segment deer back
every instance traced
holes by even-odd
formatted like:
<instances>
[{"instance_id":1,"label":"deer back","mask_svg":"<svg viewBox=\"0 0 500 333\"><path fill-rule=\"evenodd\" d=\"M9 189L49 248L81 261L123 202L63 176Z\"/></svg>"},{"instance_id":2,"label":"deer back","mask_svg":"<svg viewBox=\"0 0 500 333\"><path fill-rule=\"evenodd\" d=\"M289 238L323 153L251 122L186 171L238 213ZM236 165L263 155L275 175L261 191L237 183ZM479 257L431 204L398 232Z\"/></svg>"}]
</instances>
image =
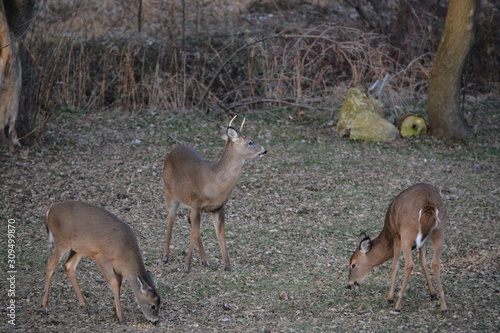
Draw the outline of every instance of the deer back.
<instances>
[{"instance_id":1,"label":"deer back","mask_svg":"<svg viewBox=\"0 0 500 333\"><path fill-rule=\"evenodd\" d=\"M146 274L142 271L143 267L143 263L136 237L130 227L111 213L99 207L86 203L75 201L66 201L53 206L48 213L47 225L55 244L65 244L75 251L88 258L95 259L97 255L111 257L116 266L115 270L121 274L125 267L128 271L132 270L136 274Z\"/></svg>"},{"instance_id":2,"label":"deer back","mask_svg":"<svg viewBox=\"0 0 500 333\"><path fill-rule=\"evenodd\" d=\"M169 153L164 163L163 176L166 192L172 199L176 199L187 206L200 208L206 211L211 211L219 208L225 203L242 174L244 163L246 159L265 154L265 148L255 143L252 138L244 135L232 127L228 127L225 137L226 143L223 154L218 162L205 161L194 148L185 145L177 146Z\"/></svg>"},{"instance_id":3,"label":"deer back","mask_svg":"<svg viewBox=\"0 0 500 333\"><path fill-rule=\"evenodd\" d=\"M446 208L439 192L435 187L427 184L420 183L412 186L399 194L393 201L387 210L384 229L386 233L393 237L409 239L413 240L418 248L422 246L429 235L435 228L442 229L445 227L447 216Z\"/></svg>"}]
</instances>

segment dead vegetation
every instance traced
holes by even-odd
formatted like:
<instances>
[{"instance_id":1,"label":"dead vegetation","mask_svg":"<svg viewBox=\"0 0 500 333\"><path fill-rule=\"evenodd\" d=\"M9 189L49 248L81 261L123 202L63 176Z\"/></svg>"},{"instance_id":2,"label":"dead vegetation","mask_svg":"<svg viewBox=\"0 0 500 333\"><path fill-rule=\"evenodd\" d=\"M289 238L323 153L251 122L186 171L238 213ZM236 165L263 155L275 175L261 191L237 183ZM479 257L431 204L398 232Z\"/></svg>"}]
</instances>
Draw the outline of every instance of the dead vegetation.
<instances>
[{"instance_id":1,"label":"dead vegetation","mask_svg":"<svg viewBox=\"0 0 500 333\"><path fill-rule=\"evenodd\" d=\"M207 112L239 111L258 108L269 109L288 106L306 109L326 110L344 96L347 88L355 86L364 90L389 74L389 81L381 98L395 116L409 97L422 98L426 93L432 59L441 34L446 8L440 1L402 1L404 6L393 0L381 1L376 8L353 8L348 1L259 1L187 0L175 2L153 1L86 1L66 2L50 0L40 8L24 44L29 54L24 83L33 85L22 95L31 102L23 101L24 109L36 109L39 127L33 134L43 135L46 122L56 111L86 112L103 109L138 110L203 110ZM466 92L498 95L498 39L496 25L499 10L486 1L481 15L476 52L471 58L464 84ZM142 2L141 12L137 5Z\"/></svg>"},{"instance_id":2,"label":"dead vegetation","mask_svg":"<svg viewBox=\"0 0 500 333\"><path fill-rule=\"evenodd\" d=\"M192 115L143 112L129 116L121 112L105 112L90 114L58 113L49 126L43 145L16 156L1 155L2 181L0 192L5 201L1 219L15 218L17 230L17 330L51 332L59 330L103 332L116 331L228 332L245 331L254 332L341 331L354 332L403 331L478 332L495 330L498 320L499 233L498 224L498 105L484 103L479 110L478 139L471 143L443 143L430 138L400 141L389 144L368 144L337 140L328 113L313 111L302 113L284 111L263 115L260 110L247 115L246 131L269 149L266 157L249 161L243 176L228 202L226 236L234 272L225 272L213 226L209 217L202 220L202 234L212 270L202 267L198 251L194 253L191 273L182 273L189 236L186 211L182 209L172 237L171 261L166 265L161 261L166 229L166 209L163 199L161 173L164 156L176 144L169 137L191 144L207 159L216 160L223 148L215 122ZM46 262L51 254L43 222L46 210L53 204L68 199L89 201L106 208L130 224L137 235L147 268L154 273L163 302L158 327L148 324L137 307L130 288L125 281L121 300L128 324L119 326L111 309L112 294L94 261L83 260L78 269L78 278L92 314L88 317L82 313L71 286L60 267L54 277L48 317L42 314L41 305ZM440 314L439 303L429 299L422 271L417 265L405 296L404 308L400 315L391 314L393 306L385 303L390 271L390 261L371 273L359 291L346 290L349 258L360 230L374 235L381 230L386 207L400 191L417 182L428 182L438 187L444 196L449 215L442 261L442 279L449 310L447 315ZM0 256L6 258L5 237L1 236ZM1 288L0 299L7 300L6 288ZM0 327L10 328L4 319Z\"/></svg>"}]
</instances>

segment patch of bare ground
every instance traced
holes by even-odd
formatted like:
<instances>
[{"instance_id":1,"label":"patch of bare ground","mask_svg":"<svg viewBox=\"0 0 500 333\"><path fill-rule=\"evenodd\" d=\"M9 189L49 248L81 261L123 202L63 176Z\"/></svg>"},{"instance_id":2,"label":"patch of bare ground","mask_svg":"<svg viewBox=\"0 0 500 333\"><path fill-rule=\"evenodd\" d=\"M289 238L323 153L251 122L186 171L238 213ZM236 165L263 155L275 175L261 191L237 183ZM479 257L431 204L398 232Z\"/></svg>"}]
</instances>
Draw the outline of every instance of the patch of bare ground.
<instances>
[{"instance_id":1,"label":"patch of bare ground","mask_svg":"<svg viewBox=\"0 0 500 333\"><path fill-rule=\"evenodd\" d=\"M0 296L2 315L0 329L45 332L60 330L75 332L143 331L194 332L289 332L308 331L378 332L387 331L435 332L475 332L496 330L500 319L498 279L500 275L498 206L499 147L497 103L477 109L477 139L468 143L437 141L431 138L404 140L387 144L371 144L338 140L330 116L316 111L248 114L245 132L270 151L265 157L251 160L227 205L227 232L229 253L234 266L234 272L225 272L211 221L206 216L202 223L202 234L213 270L203 267L195 250L191 272L185 275L182 270L189 239L186 211L182 210L174 228L171 259L167 265L161 262L166 230L166 216L161 178L163 159L176 143L170 138L189 143L208 159L214 160L222 153L223 143L218 137L216 121L195 115L144 112L133 115L115 112L87 114L58 113L41 145L12 156L1 153L2 230L0 253L4 277L6 273L6 221L14 218L16 226L16 326L7 323L6 309L9 299L7 281L2 277ZM53 279L48 316L41 313L45 264L53 251L47 243L44 223L45 213L52 204L69 199L89 201L111 211L128 223L136 233L148 268L153 272L162 298L161 322L155 326L146 322L126 281L122 293L122 304L128 324L119 326L112 310L112 294L95 263L89 260L81 261L77 275L92 314L84 315L61 267L57 269ZM385 211L393 197L413 183L430 182L441 190L450 214L446 234L442 276L449 312L441 315L438 302L428 297L422 270L416 265L400 314L396 315L385 301L390 276L390 261L373 271L358 291L346 290L347 266L358 233L363 230L374 236L381 230Z\"/></svg>"}]
</instances>

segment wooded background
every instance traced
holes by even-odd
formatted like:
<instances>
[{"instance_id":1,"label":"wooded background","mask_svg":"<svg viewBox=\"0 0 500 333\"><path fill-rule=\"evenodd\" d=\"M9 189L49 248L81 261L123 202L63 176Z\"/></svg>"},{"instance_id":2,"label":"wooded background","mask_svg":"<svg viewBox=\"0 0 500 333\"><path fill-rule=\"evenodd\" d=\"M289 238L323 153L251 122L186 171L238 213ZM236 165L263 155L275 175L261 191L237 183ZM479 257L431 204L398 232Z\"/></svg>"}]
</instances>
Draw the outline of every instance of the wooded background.
<instances>
[{"instance_id":1,"label":"wooded background","mask_svg":"<svg viewBox=\"0 0 500 333\"><path fill-rule=\"evenodd\" d=\"M139 0L72 1L50 0L39 2L23 1L22 11L15 0L4 0L7 15L19 47L23 66L23 84L17 128L23 143L28 143L44 133L44 125L56 111L83 112L111 108L134 112L142 110L203 110L207 112L243 111L249 108L269 109L291 107L331 111L351 86L366 89L374 82L391 75L381 100L394 117L401 113L409 99L425 99L427 91L432 61L441 37L447 11L448 1L388 0L371 1L273 0L232 1L226 0L181 0L177 1ZM500 84L500 4L495 1L482 0L478 17L476 41L465 67L462 84L464 96L498 96Z\"/></svg>"}]
</instances>

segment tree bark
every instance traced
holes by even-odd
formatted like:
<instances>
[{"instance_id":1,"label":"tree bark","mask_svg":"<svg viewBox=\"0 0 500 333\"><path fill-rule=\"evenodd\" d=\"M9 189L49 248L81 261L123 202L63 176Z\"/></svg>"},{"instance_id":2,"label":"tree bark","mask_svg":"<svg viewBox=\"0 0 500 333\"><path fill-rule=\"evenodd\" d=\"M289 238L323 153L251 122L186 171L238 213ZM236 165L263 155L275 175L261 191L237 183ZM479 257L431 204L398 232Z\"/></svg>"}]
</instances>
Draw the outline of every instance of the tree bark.
<instances>
[{"instance_id":1,"label":"tree bark","mask_svg":"<svg viewBox=\"0 0 500 333\"><path fill-rule=\"evenodd\" d=\"M428 97L428 119L432 136L442 139L466 139L475 135L464 119L460 106L460 99L461 79L467 56L474 42L474 32L478 6L477 0L450 0L443 35L434 60L429 86Z\"/></svg>"},{"instance_id":2,"label":"tree bark","mask_svg":"<svg viewBox=\"0 0 500 333\"><path fill-rule=\"evenodd\" d=\"M0 0L0 128L0 145L8 144L11 150L21 141L25 144L33 143L33 136L27 135L34 132L37 112L35 88L37 76L33 62L22 45L22 40L29 28L36 0ZM18 133L21 138L17 138Z\"/></svg>"},{"instance_id":3,"label":"tree bark","mask_svg":"<svg viewBox=\"0 0 500 333\"><path fill-rule=\"evenodd\" d=\"M7 17L4 5L2 0L0 0L0 143L6 139L11 151L13 151L15 146L19 145L16 129L16 122L19 108L19 104L21 89L21 75L22 75L18 49L16 41L7 21ZM5 133L6 137L3 135Z\"/></svg>"}]
</instances>

